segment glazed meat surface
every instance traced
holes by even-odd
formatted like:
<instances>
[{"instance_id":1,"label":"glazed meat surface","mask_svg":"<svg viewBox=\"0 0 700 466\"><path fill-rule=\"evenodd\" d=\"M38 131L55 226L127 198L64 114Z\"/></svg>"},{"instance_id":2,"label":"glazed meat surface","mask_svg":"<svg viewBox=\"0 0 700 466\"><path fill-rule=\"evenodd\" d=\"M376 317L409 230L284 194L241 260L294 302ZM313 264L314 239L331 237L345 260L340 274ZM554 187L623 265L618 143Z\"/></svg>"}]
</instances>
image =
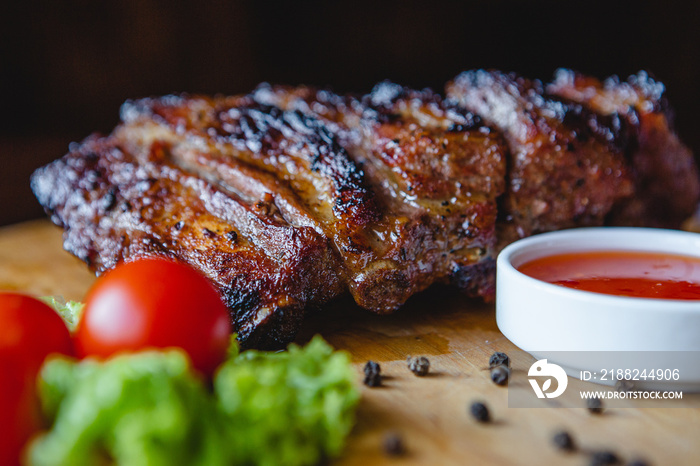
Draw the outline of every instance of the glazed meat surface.
<instances>
[{"instance_id":1,"label":"glazed meat surface","mask_svg":"<svg viewBox=\"0 0 700 466\"><path fill-rule=\"evenodd\" d=\"M664 95L665 89L663 84L656 81L643 71L630 77L623 83L616 76L602 81L563 68L556 72L554 81L546 87L548 92L582 105L600 115L619 116L628 127L629 140L626 146L634 175L636 195L615 212L615 223L626 225L644 225L658 227L677 227L695 211L700 195L700 184L692 152L680 140L672 128L672 112Z\"/></svg>"},{"instance_id":2,"label":"glazed meat surface","mask_svg":"<svg viewBox=\"0 0 700 466\"><path fill-rule=\"evenodd\" d=\"M577 226L601 225L613 206L633 194L633 181L624 154L625 141L621 130L612 117L595 114L577 104L568 103L545 95L540 84L512 74L482 70L463 73L447 85L447 95L449 99L475 113L502 132L507 142L510 153L507 191L503 199L499 220L499 239L503 245L532 234Z\"/></svg>"},{"instance_id":3,"label":"glazed meat surface","mask_svg":"<svg viewBox=\"0 0 700 466\"><path fill-rule=\"evenodd\" d=\"M109 269L120 261L142 256L161 256L185 261L202 271L212 280L221 293L242 340L251 345L267 346L284 341L298 330L306 306L311 302L323 302L341 291L342 285L337 274L331 272L341 265L325 238L309 227L294 227L265 211L267 204L246 201L178 168L159 144L138 154L128 151L120 137L116 135L105 139L93 137L74 148L68 156L44 168L34 179L34 190L52 215L53 222L65 226L64 247L99 273ZM264 181L250 184L250 191L262 191Z\"/></svg>"},{"instance_id":4,"label":"glazed meat surface","mask_svg":"<svg viewBox=\"0 0 700 466\"><path fill-rule=\"evenodd\" d=\"M415 91L385 81L364 96L342 96L317 88L262 85L247 95L229 97L171 96L130 101L122 107L121 122L109 136L94 135L71 147L68 155L34 172L31 188L54 222L64 228L64 247L100 274L122 261L142 256L161 256L187 262L204 273L221 292L243 347L278 348L294 339L308 310L348 291L359 305L379 314L395 311L412 295L437 282L454 284L470 295L490 300L494 295L495 258L501 247L518 238L550 230L606 223L675 225L694 209L700 191L693 158L671 130L665 103L655 88L609 80L603 83L562 70L549 87L512 74L488 71L463 72L447 86L447 100L429 90Z\"/></svg>"},{"instance_id":5,"label":"glazed meat surface","mask_svg":"<svg viewBox=\"0 0 700 466\"><path fill-rule=\"evenodd\" d=\"M377 309L371 302L386 293L400 298L400 304L417 290L425 288L437 279L451 282L470 294L490 298L494 295L493 273L495 265L497 199L505 190L506 149L501 137L470 113L442 102L439 96L429 91L416 91L386 82L376 86L370 94L360 99L338 96L327 91L302 88L260 86L252 95L256 101L323 119L338 137L339 142L362 167L373 187L382 211L389 213L390 224L401 225L400 229L381 234L380 242L390 247L392 262L400 264L400 270L376 271L383 275L369 281L369 287L355 280L350 280L350 290L358 304L369 309ZM376 234L387 227L373 227Z\"/></svg>"},{"instance_id":6,"label":"glazed meat surface","mask_svg":"<svg viewBox=\"0 0 700 466\"><path fill-rule=\"evenodd\" d=\"M504 188L505 156L501 138L467 112L444 105L438 96L385 84L363 101L307 89L275 89L276 96L288 96L290 105L262 103L262 91L253 96L216 98L173 96L129 102L122 109L122 122L109 137L90 137L63 158L37 171L32 180L34 192L57 224L66 227L64 247L100 273L122 261L144 255L160 255L188 262L204 272L221 290L243 345L274 348L293 339L306 308L318 305L348 289L360 306L382 314L397 309L408 297L437 281L447 282L456 271L471 269L475 278L462 284L471 294L493 295L491 271L494 257L496 201ZM328 115L292 108L306 94L308 102L326 106Z\"/></svg>"}]
</instances>

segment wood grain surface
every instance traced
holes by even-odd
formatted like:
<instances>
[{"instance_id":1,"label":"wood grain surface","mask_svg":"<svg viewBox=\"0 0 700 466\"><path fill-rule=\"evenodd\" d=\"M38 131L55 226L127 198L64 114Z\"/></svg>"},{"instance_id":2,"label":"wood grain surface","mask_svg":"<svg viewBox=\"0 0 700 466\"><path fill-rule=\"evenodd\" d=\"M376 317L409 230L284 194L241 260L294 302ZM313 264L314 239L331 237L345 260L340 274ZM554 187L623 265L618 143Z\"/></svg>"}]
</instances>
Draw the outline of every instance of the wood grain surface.
<instances>
[{"instance_id":1,"label":"wood grain surface","mask_svg":"<svg viewBox=\"0 0 700 466\"><path fill-rule=\"evenodd\" d=\"M582 408L508 408L508 388L492 384L487 368L489 356L496 350L512 355L514 371L526 370L534 359L519 350L500 333L496 325L493 306L464 298L451 289L437 287L415 297L400 311L390 316L376 316L354 306L348 298L341 298L310 317L299 339L302 343L319 332L334 346L351 354L362 390L356 425L344 455L333 463L340 465L422 464L427 465L590 464L592 451L607 450L615 452L624 463L639 458L655 465L700 465L700 409L692 396L661 408L644 407L644 402L627 402L627 408L611 408L596 416ZM61 295L68 299L82 299L94 278L83 264L62 250L60 230L46 221L34 221L0 229L0 289L17 290L36 295ZM385 377L381 387L369 388L361 385L362 366L369 359L379 362ZM552 446L552 435L561 428L570 432L579 448L574 453L563 453ZM417 377L407 369L406 358L410 356L427 356L431 364L430 376ZM476 400L483 401L490 408L493 422L479 425L468 413L469 405ZM398 456L387 455L382 447L389 434L401 436L406 452ZM596 389L594 385L571 379L569 387Z\"/></svg>"}]
</instances>

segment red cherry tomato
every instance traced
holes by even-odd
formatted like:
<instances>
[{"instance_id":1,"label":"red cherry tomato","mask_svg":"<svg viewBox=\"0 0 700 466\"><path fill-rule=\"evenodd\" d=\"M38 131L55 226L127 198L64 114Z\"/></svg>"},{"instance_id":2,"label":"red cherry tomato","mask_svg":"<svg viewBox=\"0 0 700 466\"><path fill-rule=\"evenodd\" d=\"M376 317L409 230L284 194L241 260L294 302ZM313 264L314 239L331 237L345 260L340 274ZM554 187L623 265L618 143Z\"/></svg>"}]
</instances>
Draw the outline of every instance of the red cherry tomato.
<instances>
[{"instance_id":1,"label":"red cherry tomato","mask_svg":"<svg viewBox=\"0 0 700 466\"><path fill-rule=\"evenodd\" d=\"M136 351L148 348L180 347L188 353L194 367L209 376L225 358L230 340L231 326L228 312L218 293L205 277L186 265L163 259L145 258L122 264L102 276L88 292L85 309L75 335L76 347L79 355L105 357L124 351Z\"/></svg>"},{"instance_id":2,"label":"red cherry tomato","mask_svg":"<svg viewBox=\"0 0 700 466\"><path fill-rule=\"evenodd\" d=\"M30 297L14 293L0 293L0 464L5 465L19 464L21 450L28 439L42 427L39 404L35 388L37 374L45 358L52 353L73 354L72 342L68 329L55 311L42 302Z\"/></svg>"}]
</instances>

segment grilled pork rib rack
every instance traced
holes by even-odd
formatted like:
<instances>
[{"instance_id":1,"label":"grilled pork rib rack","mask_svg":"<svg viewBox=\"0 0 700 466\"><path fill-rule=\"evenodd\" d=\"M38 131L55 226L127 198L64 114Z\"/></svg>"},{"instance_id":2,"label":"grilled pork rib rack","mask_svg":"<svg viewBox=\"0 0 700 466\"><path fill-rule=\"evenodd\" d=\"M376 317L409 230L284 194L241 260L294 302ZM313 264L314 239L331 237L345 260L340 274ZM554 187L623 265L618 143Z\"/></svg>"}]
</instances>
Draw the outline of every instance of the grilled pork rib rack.
<instances>
[{"instance_id":1,"label":"grilled pork rib rack","mask_svg":"<svg viewBox=\"0 0 700 466\"><path fill-rule=\"evenodd\" d=\"M448 84L446 100L431 91L415 91L384 82L364 97L342 96L323 90L262 85L249 95L230 97L171 96L127 102L122 108L122 121L107 138L94 135L71 147L68 155L34 172L31 188L54 222L64 227L64 247L100 274L122 261L145 255L175 258L197 267L216 284L229 308L236 333L244 346L266 348L282 346L294 338L307 311L348 290L360 306L382 314L396 310L412 295L437 282L452 283L471 295L493 298L494 260L498 250L513 239L545 231L606 222L674 227L692 212L700 195L700 186L693 158L671 130L662 86L641 73L623 84L611 79L603 83L562 69L549 87L512 75L482 71L464 73Z\"/></svg>"}]
</instances>

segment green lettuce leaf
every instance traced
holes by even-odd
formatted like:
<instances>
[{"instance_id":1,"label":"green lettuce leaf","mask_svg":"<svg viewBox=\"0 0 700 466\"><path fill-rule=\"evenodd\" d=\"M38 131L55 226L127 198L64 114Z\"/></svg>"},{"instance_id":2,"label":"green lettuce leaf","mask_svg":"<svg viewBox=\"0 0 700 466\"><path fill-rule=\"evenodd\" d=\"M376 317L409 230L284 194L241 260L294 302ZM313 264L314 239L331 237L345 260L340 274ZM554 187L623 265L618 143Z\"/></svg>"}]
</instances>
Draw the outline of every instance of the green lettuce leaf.
<instances>
[{"instance_id":1,"label":"green lettuce leaf","mask_svg":"<svg viewBox=\"0 0 700 466\"><path fill-rule=\"evenodd\" d=\"M272 353L249 351L237 354L236 345L232 345L231 357L219 370L213 382L213 391L191 370L187 357L178 350L152 351L121 355L103 362L88 360L78 362L63 358L50 359L43 367L39 380L39 391L44 411L53 422L53 427L30 446L30 462L37 465L95 464L148 465L310 465L339 454L353 423L353 414L360 394L354 384L355 374L345 353L335 351L318 336L303 348L293 345L286 352Z\"/></svg>"},{"instance_id":2,"label":"green lettuce leaf","mask_svg":"<svg viewBox=\"0 0 700 466\"><path fill-rule=\"evenodd\" d=\"M221 368L214 382L214 389L221 409L236 428L226 430L227 440L236 454L236 464L279 465L295 466L316 464L324 458L339 455L354 421L354 410L360 395L354 383L356 377L346 353L335 351L318 335L304 349L292 344L286 352L272 353L248 351L229 361Z\"/></svg>"},{"instance_id":3,"label":"green lettuce leaf","mask_svg":"<svg viewBox=\"0 0 700 466\"><path fill-rule=\"evenodd\" d=\"M82 315L84 304L76 301L66 301L62 296L47 296L39 298L44 302L53 308L62 318L71 332L74 331Z\"/></svg>"},{"instance_id":4,"label":"green lettuce leaf","mask_svg":"<svg viewBox=\"0 0 700 466\"><path fill-rule=\"evenodd\" d=\"M176 349L165 352L147 352L118 356L104 363L88 360L81 362L60 358L49 361L42 370L39 381L40 396L45 412L55 419L52 429L33 443L30 450L30 462L37 465L120 464L125 465L230 465L229 457L230 451L223 442L224 418L217 409L215 401L202 382L190 370L187 357Z\"/></svg>"}]
</instances>

